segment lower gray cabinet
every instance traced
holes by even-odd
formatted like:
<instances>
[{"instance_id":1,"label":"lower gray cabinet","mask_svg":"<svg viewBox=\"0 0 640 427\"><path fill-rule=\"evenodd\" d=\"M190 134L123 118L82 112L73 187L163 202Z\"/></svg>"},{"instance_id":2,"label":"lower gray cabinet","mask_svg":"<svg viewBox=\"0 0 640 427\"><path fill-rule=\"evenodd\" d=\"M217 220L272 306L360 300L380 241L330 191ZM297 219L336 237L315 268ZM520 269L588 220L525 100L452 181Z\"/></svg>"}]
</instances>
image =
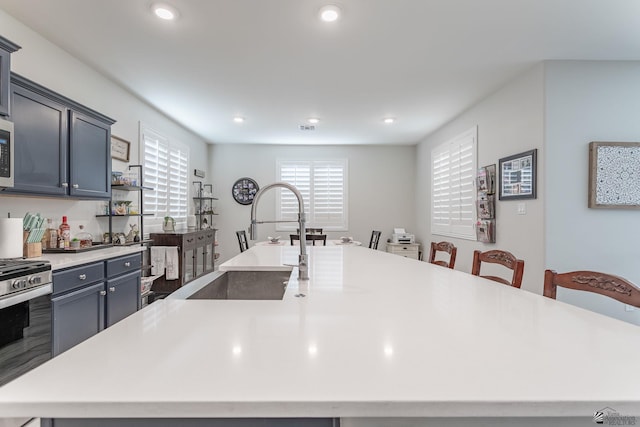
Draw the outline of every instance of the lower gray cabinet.
<instances>
[{"instance_id":1,"label":"lower gray cabinet","mask_svg":"<svg viewBox=\"0 0 640 427\"><path fill-rule=\"evenodd\" d=\"M54 357L137 311L140 307L140 276L141 254L137 254L114 258L104 261L87 264L59 271L53 272L52 317L52 353Z\"/></svg>"},{"instance_id":2,"label":"lower gray cabinet","mask_svg":"<svg viewBox=\"0 0 640 427\"><path fill-rule=\"evenodd\" d=\"M140 270L123 275L117 278L108 280L107 285L106 318L106 327L109 327L135 312L139 309L140 301L140 285L141 275Z\"/></svg>"},{"instance_id":3,"label":"lower gray cabinet","mask_svg":"<svg viewBox=\"0 0 640 427\"><path fill-rule=\"evenodd\" d=\"M52 353L54 357L101 331L104 327L104 302L105 298L104 291L105 282L99 282L64 295L52 298L53 323L52 328Z\"/></svg>"},{"instance_id":4,"label":"lower gray cabinet","mask_svg":"<svg viewBox=\"0 0 640 427\"><path fill-rule=\"evenodd\" d=\"M53 420L53 427L340 427L340 418L240 418L186 419L182 418L168 419L80 419L57 419Z\"/></svg>"}]
</instances>

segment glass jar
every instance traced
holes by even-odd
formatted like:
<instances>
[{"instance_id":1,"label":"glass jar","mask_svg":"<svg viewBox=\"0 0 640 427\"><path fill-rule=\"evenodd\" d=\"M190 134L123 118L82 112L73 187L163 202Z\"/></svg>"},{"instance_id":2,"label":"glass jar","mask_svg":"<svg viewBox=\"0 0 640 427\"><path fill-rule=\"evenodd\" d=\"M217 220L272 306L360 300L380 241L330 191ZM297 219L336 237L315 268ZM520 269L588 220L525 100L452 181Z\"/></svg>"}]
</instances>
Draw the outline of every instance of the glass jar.
<instances>
[{"instance_id":1,"label":"glass jar","mask_svg":"<svg viewBox=\"0 0 640 427\"><path fill-rule=\"evenodd\" d=\"M79 229L80 227L80 231L77 235L76 238L79 240L81 249L82 248L87 248L92 247L93 242L93 238L91 234L85 231L84 230L84 226L80 224Z\"/></svg>"}]
</instances>

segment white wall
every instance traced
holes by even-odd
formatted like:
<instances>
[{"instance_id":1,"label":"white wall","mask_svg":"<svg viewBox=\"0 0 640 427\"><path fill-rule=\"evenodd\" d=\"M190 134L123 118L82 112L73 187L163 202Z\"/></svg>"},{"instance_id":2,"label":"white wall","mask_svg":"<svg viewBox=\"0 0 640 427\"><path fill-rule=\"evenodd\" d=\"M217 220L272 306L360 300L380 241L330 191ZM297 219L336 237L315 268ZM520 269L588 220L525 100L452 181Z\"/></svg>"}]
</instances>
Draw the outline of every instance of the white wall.
<instances>
[{"instance_id":1,"label":"white wall","mask_svg":"<svg viewBox=\"0 0 640 427\"><path fill-rule=\"evenodd\" d=\"M539 64L503 87L422 141L417 148L416 220L417 224L417 233L424 242L448 240L453 242L458 247L456 270L471 272L473 250L501 249L509 251L526 262L522 288L537 293L542 293L544 266L543 250L544 223L543 218L545 169L543 143L544 66ZM497 164L500 158L538 148L538 193L537 198L520 201L496 201L496 244L488 244L434 235L430 232L430 152L432 147L446 141L474 126L478 125L478 166ZM516 205L525 202L527 215L516 215ZM495 269L501 276L506 272ZM493 269L482 269L483 274Z\"/></svg>"},{"instance_id":2,"label":"white wall","mask_svg":"<svg viewBox=\"0 0 640 427\"><path fill-rule=\"evenodd\" d=\"M131 142L131 164L138 163L138 143L139 121L146 123L169 138L189 145L191 152L191 162L190 169L207 169L207 144L202 139L185 129L105 77L19 22L0 9L0 34L23 48L12 55L12 71L106 115L118 121L112 126L112 133ZM0 216L5 217L8 211L15 217L22 217L26 211L37 212L53 218L58 225L62 215L68 215L72 230L78 231L77 225L84 224L94 236L100 234L108 229L107 219L97 220L95 216L99 202L2 196L0 200ZM114 232L119 224L124 231L129 229L123 219L115 219L114 224ZM113 170L125 170L127 164L114 160Z\"/></svg>"},{"instance_id":3,"label":"white wall","mask_svg":"<svg viewBox=\"0 0 640 427\"><path fill-rule=\"evenodd\" d=\"M321 146L247 145L215 144L210 152L210 166L213 173L214 193L220 199L217 204L220 215L216 217L216 226L219 230L218 237L221 262L239 253L235 231L247 229L250 223L250 207L237 204L231 196L231 187L237 179L247 176L256 180L261 187L276 181L276 159L296 159L347 158L349 170L349 231L328 233L329 238L337 238L342 235L348 235L368 246L372 229L383 231L378 249L385 250L385 240L390 237L393 227L404 227L411 231L415 229L414 204L415 146ZM258 207L258 219L269 220L275 219L275 191L263 194ZM267 236L279 235L289 238L285 233L276 233L274 225L258 225L258 238L265 241Z\"/></svg>"},{"instance_id":4,"label":"white wall","mask_svg":"<svg viewBox=\"0 0 640 427\"><path fill-rule=\"evenodd\" d=\"M637 266L640 259L640 212L636 210L614 209L588 209L588 146L591 141L640 141L640 135L640 61L619 62L553 61L546 64L546 140L545 161L547 165L546 206L546 267L562 272L582 269L606 272L624 277L635 283L640 283L640 271ZM635 323L640 325L640 310L627 312L622 304L603 296L560 289L557 294L559 299Z\"/></svg>"}]
</instances>

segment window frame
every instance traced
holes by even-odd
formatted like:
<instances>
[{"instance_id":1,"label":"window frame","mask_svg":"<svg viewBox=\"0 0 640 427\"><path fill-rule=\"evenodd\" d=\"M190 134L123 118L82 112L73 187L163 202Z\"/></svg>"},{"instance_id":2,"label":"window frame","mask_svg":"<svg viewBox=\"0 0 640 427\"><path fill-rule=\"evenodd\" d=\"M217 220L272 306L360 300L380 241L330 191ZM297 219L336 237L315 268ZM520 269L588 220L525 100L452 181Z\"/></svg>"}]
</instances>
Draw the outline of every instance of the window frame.
<instances>
[{"instance_id":1,"label":"window frame","mask_svg":"<svg viewBox=\"0 0 640 427\"><path fill-rule=\"evenodd\" d=\"M283 166L288 165L297 165L301 167L309 166L309 190L302 188L298 188L302 194L305 203L306 227L312 227L323 228L323 232L342 231L348 231L349 224L348 205L348 159L344 158L331 158L327 159L278 159L276 162L276 173L277 181L290 182L282 177ZM320 202L317 197L315 171L323 166L332 165L342 170L342 187L341 202L342 206L341 219L339 224L329 224L318 221L316 215L317 206ZM291 192L278 188L275 203L276 218L283 219L282 199L283 195L287 193L291 195ZM298 227L296 223L276 223L276 231L296 231Z\"/></svg>"},{"instance_id":2,"label":"window frame","mask_svg":"<svg viewBox=\"0 0 640 427\"><path fill-rule=\"evenodd\" d=\"M431 185L430 210L430 220L431 234L468 240L477 241L475 226L477 218L476 211L476 203L477 195L475 185L478 158L477 151L477 125L442 143L435 146L431 149L430 171ZM445 178L437 175L444 173L439 171L436 163L445 161L444 156L450 159L453 152L458 154L458 160L467 156L459 156L462 152L461 147L466 151L470 150L471 164L467 167L465 162L464 177L460 176L463 171L461 170L457 180L452 180L450 176L446 182L441 181ZM442 210L442 206L436 206L442 189L437 187L447 185L450 193L452 186L456 181L460 181L459 191L449 196L449 201L457 199L459 208L457 212L450 203L446 220L447 224L437 220L436 209ZM469 218L460 219L466 212L467 207L470 211ZM470 196L465 195L468 191ZM457 215L459 219L454 219Z\"/></svg>"},{"instance_id":3,"label":"window frame","mask_svg":"<svg viewBox=\"0 0 640 427\"><path fill-rule=\"evenodd\" d=\"M153 217L148 218L146 224L152 227L161 226L165 216L171 216L176 220L176 225L186 227L187 218L189 211L189 192L190 190L188 173L190 169L190 148L186 145L173 140L149 126L140 123L139 146L139 155L140 163L143 167L143 173L144 185L153 189L143 191L142 198L143 207L145 214L153 214ZM159 144L166 146L166 161L171 163L172 153L176 151L184 155L184 166L178 168L178 180L172 179L171 169L169 168L163 172L167 178L166 190L167 194L163 211L159 212L155 209L150 208L147 204L147 198L154 197L158 198L157 192L160 190L154 186L156 184L149 176L149 166L145 161L146 137L152 138L157 140ZM179 195L177 206L171 209L169 201L174 201L177 199L171 199L170 194L172 192ZM170 190L172 186L178 188L173 191ZM183 159L178 159L181 163Z\"/></svg>"}]
</instances>

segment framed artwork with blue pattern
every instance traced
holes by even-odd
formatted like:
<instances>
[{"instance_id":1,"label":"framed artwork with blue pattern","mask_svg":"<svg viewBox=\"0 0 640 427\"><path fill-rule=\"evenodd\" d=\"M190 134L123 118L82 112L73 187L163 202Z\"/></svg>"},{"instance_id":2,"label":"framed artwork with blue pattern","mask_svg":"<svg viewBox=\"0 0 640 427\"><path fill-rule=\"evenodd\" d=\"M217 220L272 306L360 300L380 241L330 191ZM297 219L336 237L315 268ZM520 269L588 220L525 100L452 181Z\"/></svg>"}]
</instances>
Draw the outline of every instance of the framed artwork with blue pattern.
<instances>
[{"instance_id":1,"label":"framed artwork with blue pattern","mask_svg":"<svg viewBox=\"0 0 640 427\"><path fill-rule=\"evenodd\" d=\"M589 147L589 195L588 208L621 208L636 209L640 208L640 142L590 142Z\"/></svg>"}]
</instances>

